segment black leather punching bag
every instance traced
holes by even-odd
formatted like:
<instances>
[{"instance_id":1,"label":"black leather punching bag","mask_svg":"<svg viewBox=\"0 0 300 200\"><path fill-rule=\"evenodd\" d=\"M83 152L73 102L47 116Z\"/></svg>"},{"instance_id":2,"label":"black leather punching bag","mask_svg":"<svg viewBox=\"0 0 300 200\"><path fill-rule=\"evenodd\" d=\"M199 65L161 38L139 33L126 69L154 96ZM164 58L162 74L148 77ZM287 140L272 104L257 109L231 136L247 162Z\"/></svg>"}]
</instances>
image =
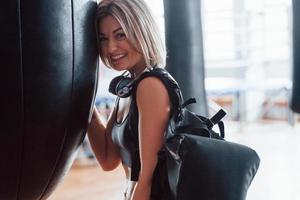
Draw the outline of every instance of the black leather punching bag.
<instances>
[{"instance_id":1,"label":"black leather punching bag","mask_svg":"<svg viewBox=\"0 0 300 200\"><path fill-rule=\"evenodd\" d=\"M74 158L74 153L84 138L92 108L97 80L97 53L94 23L94 16L97 2L89 0L8 0L1 2L0 10L0 126L0 200L31 200L46 199L70 167Z\"/></svg>"},{"instance_id":2,"label":"black leather punching bag","mask_svg":"<svg viewBox=\"0 0 300 200\"><path fill-rule=\"evenodd\" d=\"M292 95L290 104L293 111L300 113L300 0L293 0L293 80Z\"/></svg>"},{"instance_id":3,"label":"black leather punching bag","mask_svg":"<svg viewBox=\"0 0 300 200\"><path fill-rule=\"evenodd\" d=\"M202 115L206 116L208 112L205 87L205 79L204 62L202 33L201 10L201 0L164 0L165 27L166 43L168 56L167 57L167 68L168 70L178 82L181 88L185 100L194 96L197 100L197 103L191 105L192 110Z\"/></svg>"}]
</instances>

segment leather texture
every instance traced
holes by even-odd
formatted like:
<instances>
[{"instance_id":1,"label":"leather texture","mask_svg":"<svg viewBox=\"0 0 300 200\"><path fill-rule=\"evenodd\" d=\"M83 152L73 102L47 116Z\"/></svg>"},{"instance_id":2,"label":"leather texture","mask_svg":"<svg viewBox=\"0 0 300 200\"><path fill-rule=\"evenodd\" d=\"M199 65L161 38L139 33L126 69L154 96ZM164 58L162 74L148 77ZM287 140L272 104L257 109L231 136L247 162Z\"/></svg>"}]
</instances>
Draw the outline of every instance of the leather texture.
<instances>
[{"instance_id":1,"label":"leather texture","mask_svg":"<svg viewBox=\"0 0 300 200\"><path fill-rule=\"evenodd\" d=\"M292 1L293 7L293 84L292 91L291 100L290 104L293 111L300 113L300 77L299 79L300 73L300 19L300 15L299 11L300 7L300 0L294 0Z\"/></svg>"},{"instance_id":2,"label":"leather texture","mask_svg":"<svg viewBox=\"0 0 300 200\"><path fill-rule=\"evenodd\" d=\"M91 113L96 91L98 64L94 18L96 7L96 1L88 0L23 0L2 2L0 10L0 56L1 60L0 75L0 89L1 93L0 104L0 159L0 200L24 199L28 200L47 199L69 169L74 159L76 150L82 142L85 135Z\"/></svg>"},{"instance_id":3,"label":"leather texture","mask_svg":"<svg viewBox=\"0 0 300 200\"><path fill-rule=\"evenodd\" d=\"M179 84L184 97L188 98L195 97L199 103L190 105L190 109L204 116L208 115L208 109L206 97L205 82L205 72L203 48L203 43L202 24L201 15L202 9L200 0L190 0L186 1L180 0L164 0L165 35L167 51L167 69Z\"/></svg>"}]
</instances>

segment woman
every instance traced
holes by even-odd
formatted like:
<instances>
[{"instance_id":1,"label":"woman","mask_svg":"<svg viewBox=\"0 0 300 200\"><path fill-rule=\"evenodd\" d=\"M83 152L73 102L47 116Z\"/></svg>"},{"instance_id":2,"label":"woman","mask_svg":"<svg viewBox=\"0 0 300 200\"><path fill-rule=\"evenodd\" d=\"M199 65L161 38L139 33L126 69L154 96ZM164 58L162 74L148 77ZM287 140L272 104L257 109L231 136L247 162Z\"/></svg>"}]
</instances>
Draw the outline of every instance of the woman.
<instances>
[{"instance_id":1,"label":"woman","mask_svg":"<svg viewBox=\"0 0 300 200\"><path fill-rule=\"evenodd\" d=\"M158 78L152 77L147 77L140 82L134 92L134 97L131 95L125 98L117 98L115 106L106 125L99 119L101 118L97 109L94 109L93 116L88 132L88 136L93 150L98 161L103 170L109 171L114 169L122 162L127 178L127 188L125 192L125 200L143 200L158 199L165 200L161 193L166 194L167 190L160 188L161 192L154 192L154 174L158 161L158 153L164 143L164 134L170 115L170 101L167 90L162 82ZM104 0L99 3L97 11L96 22L100 54L100 58L106 66L118 71L125 71L129 72L131 78L135 80L144 72L153 68L163 68L165 65L165 49L160 37L158 29L150 12L149 9L143 0ZM141 166L138 181L134 181L130 179L131 169L134 156L134 151L131 147L134 142L138 143L139 155L139 159ZM133 135L137 135L139 141L135 141Z\"/></svg>"}]
</instances>

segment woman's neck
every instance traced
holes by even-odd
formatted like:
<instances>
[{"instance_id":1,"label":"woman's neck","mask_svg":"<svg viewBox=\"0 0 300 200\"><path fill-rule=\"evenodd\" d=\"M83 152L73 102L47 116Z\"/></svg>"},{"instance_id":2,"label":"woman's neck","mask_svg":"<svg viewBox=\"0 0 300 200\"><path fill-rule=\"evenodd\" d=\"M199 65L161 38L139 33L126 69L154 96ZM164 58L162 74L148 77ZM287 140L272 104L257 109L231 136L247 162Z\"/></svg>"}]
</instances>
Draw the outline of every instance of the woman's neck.
<instances>
[{"instance_id":1,"label":"woman's neck","mask_svg":"<svg viewBox=\"0 0 300 200\"><path fill-rule=\"evenodd\" d=\"M136 77L143 73L147 68L147 65L144 59L142 59L141 61L140 59L140 63L139 61L135 66L131 67L128 71L130 72L131 76L135 78Z\"/></svg>"},{"instance_id":2,"label":"woman's neck","mask_svg":"<svg viewBox=\"0 0 300 200\"><path fill-rule=\"evenodd\" d=\"M133 78L137 77L145 71L147 70L147 67L145 66L143 67L136 68L134 69L130 69L129 71L132 77L135 77Z\"/></svg>"}]
</instances>

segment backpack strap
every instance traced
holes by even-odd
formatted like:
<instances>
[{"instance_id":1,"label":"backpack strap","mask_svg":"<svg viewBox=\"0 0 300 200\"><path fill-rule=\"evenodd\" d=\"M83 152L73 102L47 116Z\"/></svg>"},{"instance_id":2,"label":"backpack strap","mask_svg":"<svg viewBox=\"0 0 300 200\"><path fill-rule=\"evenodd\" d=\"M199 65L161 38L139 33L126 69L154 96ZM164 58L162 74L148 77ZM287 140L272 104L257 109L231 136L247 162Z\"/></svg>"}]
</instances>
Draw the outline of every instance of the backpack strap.
<instances>
[{"instance_id":1,"label":"backpack strap","mask_svg":"<svg viewBox=\"0 0 300 200\"><path fill-rule=\"evenodd\" d=\"M225 138L225 130L224 123L225 122L222 121L218 122L218 126L220 131L220 134L223 139Z\"/></svg>"},{"instance_id":2,"label":"backpack strap","mask_svg":"<svg viewBox=\"0 0 300 200\"><path fill-rule=\"evenodd\" d=\"M210 130L211 130L213 126L217 124L219 128L220 134L220 135L224 140L225 136L225 129L223 121L221 121L222 119L226 114L226 112L222 109L220 109L215 115L210 118L211 119L196 114L198 117L204 121L209 131ZM182 108L186 107L186 106L196 102L195 98L190 98L182 104ZM187 131L192 130L190 129L186 129ZM180 114L182 114L181 112Z\"/></svg>"},{"instance_id":3,"label":"backpack strap","mask_svg":"<svg viewBox=\"0 0 300 200\"><path fill-rule=\"evenodd\" d=\"M226 112L222 109L220 109L214 116L210 118L207 122L209 122L208 126L210 130L214 125L216 125L217 124L219 128L220 134L222 138L225 138L225 130L223 121L221 121L222 119L226 114Z\"/></svg>"},{"instance_id":4,"label":"backpack strap","mask_svg":"<svg viewBox=\"0 0 300 200\"><path fill-rule=\"evenodd\" d=\"M214 125L221 121L221 120L226 114L226 112L222 109L221 109L212 117L211 117L210 121L211 121L213 125Z\"/></svg>"},{"instance_id":5,"label":"backpack strap","mask_svg":"<svg viewBox=\"0 0 300 200\"><path fill-rule=\"evenodd\" d=\"M140 169L140 157L139 150L137 149L135 149L133 157L130 159L132 159L131 168L131 172L130 176L131 181L138 181Z\"/></svg>"},{"instance_id":6,"label":"backpack strap","mask_svg":"<svg viewBox=\"0 0 300 200\"><path fill-rule=\"evenodd\" d=\"M191 104L196 103L196 99L195 98L191 98L187 100L181 105L181 108L185 108L187 106Z\"/></svg>"},{"instance_id":7,"label":"backpack strap","mask_svg":"<svg viewBox=\"0 0 300 200\"><path fill-rule=\"evenodd\" d=\"M150 72L145 72L141 74L139 78L134 81L132 98L136 100L136 90L139 83L144 79L148 77L155 77L159 78L167 89L168 93L171 103L171 117L176 116L181 112L181 106L183 99L181 91L178 84L172 76L165 70L161 68L154 68L149 71ZM132 158L131 175L131 180L134 181L138 181L141 163L140 164L139 144L133 144L135 145L135 149L134 154Z\"/></svg>"}]
</instances>

